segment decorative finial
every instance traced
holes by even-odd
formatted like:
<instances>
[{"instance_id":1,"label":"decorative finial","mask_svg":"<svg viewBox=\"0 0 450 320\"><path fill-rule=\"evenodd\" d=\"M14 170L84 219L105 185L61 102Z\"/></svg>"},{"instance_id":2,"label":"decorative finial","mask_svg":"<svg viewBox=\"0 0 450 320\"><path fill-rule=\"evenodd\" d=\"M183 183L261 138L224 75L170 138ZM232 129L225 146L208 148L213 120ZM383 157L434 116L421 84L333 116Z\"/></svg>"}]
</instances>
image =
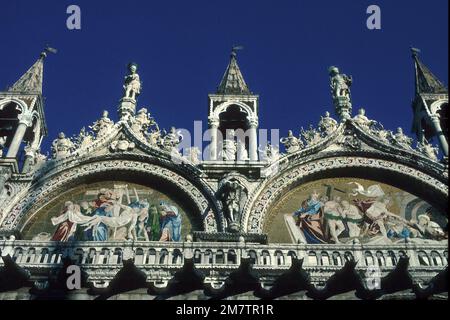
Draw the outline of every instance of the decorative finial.
<instances>
[{"instance_id":1,"label":"decorative finial","mask_svg":"<svg viewBox=\"0 0 450 320\"><path fill-rule=\"evenodd\" d=\"M410 49L412 53L413 58L414 57L417 57L418 55L421 51L420 49L416 48L415 48L411 46Z\"/></svg>"},{"instance_id":2,"label":"decorative finial","mask_svg":"<svg viewBox=\"0 0 450 320\"><path fill-rule=\"evenodd\" d=\"M232 46L231 55L232 57L236 57L237 55L237 51L239 50L243 50L244 48L243 46L239 45L234 45Z\"/></svg>"},{"instance_id":3,"label":"decorative finial","mask_svg":"<svg viewBox=\"0 0 450 320\"><path fill-rule=\"evenodd\" d=\"M46 46L42 52L41 51L40 57L43 58L47 57L47 53L51 53L55 54L57 53L57 49L51 47L47 45Z\"/></svg>"}]
</instances>

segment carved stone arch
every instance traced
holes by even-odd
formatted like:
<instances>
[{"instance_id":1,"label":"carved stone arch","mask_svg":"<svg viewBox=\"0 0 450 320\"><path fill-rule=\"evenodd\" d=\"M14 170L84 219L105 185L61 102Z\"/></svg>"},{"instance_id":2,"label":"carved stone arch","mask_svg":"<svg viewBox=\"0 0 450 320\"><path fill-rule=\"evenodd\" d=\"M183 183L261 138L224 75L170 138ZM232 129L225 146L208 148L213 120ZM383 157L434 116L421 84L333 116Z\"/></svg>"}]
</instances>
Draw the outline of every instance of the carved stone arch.
<instances>
[{"instance_id":1,"label":"carved stone arch","mask_svg":"<svg viewBox=\"0 0 450 320\"><path fill-rule=\"evenodd\" d=\"M29 109L28 108L26 102L18 98L12 97L8 97L6 98L1 100L0 103L0 110L1 110L7 105L11 103L14 103L18 107L22 114L25 110Z\"/></svg>"},{"instance_id":2,"label":"carved stone arch","mask_svg":"<svg viewBox=\"0 0 450 320\"><path fill-rule=\"evenodd\" d=\"M212 118L219 119L220 114L226 111L230 106L234 105L238 106L243 109L250 119L250 117L257 117L252 109L246 104L240 101L237 101L232 100L221 103L216 109L215 108Z\"/></svg>"},{"instance_id":3,"label":"carved stone arch","mask_svg":"<svg viewBox=\"0 0 450 320\"><path fill-rule=\"evenodd\" d=\"M436 114L440 111L442 106L449 103L447 99L440 99L434 102L430 105L430 110L431 114Z\"/></svg>"},{"instance_id":4,"label":"carved stone arch","mask_svg":"<svg viewBox=\"0 0 450 320\"><path fill-rule=\"evenodd\" d=\"M58 196L62 191L69 190L81 184L111 180L111 176L117 180L137 183L151 187L158 186L171 194L176 194L178 198L193 214L191 222L194 227L200 230L204 230L203 217L212 209L216 218L218 231L222 231L223 221L215 205L212 193L201 186L197 185L181 174L169 168L156 164L134 160L114 159L102 159L96 161L84 163L51 175L47 175L30 187L26 196L22 200L15 204L3 221L2 228L9 230L21 230L36 212L47 203Z\"/></svg>"},{"instance_id":5,"label":"carved stone arch","mask_svg":"<svg viewBox=\"0 0 450 320\"><path fill-rule=\"evenodd\" d=\"M246 177L242 174L235 172L231 172L227 174L226 174L221 178L219 182L218 188L219 190L222 184L222 183L228 180L235 180L239 182L246 190L248 193L251 189L249 182Z\"/></svg>"},{"instance_id":6,"label":"carved stone arch","mask_svg":"<svg viewBox=\"0 0 450 320\"><path fill-rule=\"evenodd\" d=\"M286 193L298 186L305 183L326 178L349 177L367 179L389 184L421 198L443 212L447 212L448 206L447 200L448 196L448 186L435 178L423 172L402 164L386 160L352 156L343 156L318 159L291 167L287 168L261 185L255 192L256 196L251 206L247 207L243 214L243 231L251 233L262 233L266 216L274 204Z\"/></svg>"}]
</instances>

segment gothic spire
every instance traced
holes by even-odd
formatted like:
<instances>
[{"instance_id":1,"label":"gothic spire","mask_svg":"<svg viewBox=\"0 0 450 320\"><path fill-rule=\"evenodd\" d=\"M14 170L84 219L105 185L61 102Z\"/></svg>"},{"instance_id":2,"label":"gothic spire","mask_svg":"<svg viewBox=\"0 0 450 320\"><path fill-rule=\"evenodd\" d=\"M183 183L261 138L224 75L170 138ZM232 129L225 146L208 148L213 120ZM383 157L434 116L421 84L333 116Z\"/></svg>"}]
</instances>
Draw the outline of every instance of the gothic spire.
<instances>
[{"instance_id":1,"label":"gothic spire","mask_svg":"<svg viewBox=\"0 0 450 320\"><path fill-rule=\"evenodd\" d=\"M13 85L7 90L10 92L26 92L33 93L42 94L43 72L43 62L48 52L56 53L56 50L48 47L40 54L40 56L38 59Z\"/></svg>"},{"instance_id":2,"label":"gothic spire","mask_svg":"<svg viewBox=\"0 0 450 320\"><path fill-rule=\"evenodd\" d=\"M235 45L232 49L230 57L230 61L226 70L219 86L218 85L217 94L251 95L251 93L244 79L239 67L237 63L236 55L238 50L243 48Z\"/></svg>"},{"instance_id":3,"label":"gothic spire","mask_svg":"<svg viewBox=\"0 0 450 320\"><path fill-rule=\"evenodd\" d=\"M411 48L412 54L413 59L415 64L415 86L416 94L430 94L448 93L447 89L433 73L419 60L418 55L420 50L415 48Z\"/></svg>"}]
</instances>

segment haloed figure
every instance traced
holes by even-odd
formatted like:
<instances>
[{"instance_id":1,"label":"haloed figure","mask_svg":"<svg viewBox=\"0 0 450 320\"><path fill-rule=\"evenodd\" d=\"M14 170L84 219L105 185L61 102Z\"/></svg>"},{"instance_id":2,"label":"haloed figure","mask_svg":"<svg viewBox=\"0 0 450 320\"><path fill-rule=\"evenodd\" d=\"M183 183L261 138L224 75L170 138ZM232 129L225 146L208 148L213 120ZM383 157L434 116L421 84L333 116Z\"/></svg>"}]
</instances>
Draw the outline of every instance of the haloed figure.
<instances>
[{"instance_id":1,"label":"haloed figure","mask_svg":"<svg viewBox=\"0 0 450 320\"><path fill-rule=\"evenodd\" d=\"M180 241L181 237L181 216L178 211L178 209L174 206L169 205L163 201L160 204L160 214L161 234L160 241Z\"/></svg>"},{"instance_id":2,"label":"haloed figure","mask_svg":"<svg viewBox=\"0 0 450 320\"><path fill-rule=\"evenodd\" d=\"M64 205L64 208L61 215L59 217L55 217L51 219L53 225L58 225L57 229L51 239L53 241L60 241L64 242L69 240L74 234L76 229L76 224L70 220L69 215L74 209L74 205L71 201L67 201Z\"/></svg>"}]
</instances>

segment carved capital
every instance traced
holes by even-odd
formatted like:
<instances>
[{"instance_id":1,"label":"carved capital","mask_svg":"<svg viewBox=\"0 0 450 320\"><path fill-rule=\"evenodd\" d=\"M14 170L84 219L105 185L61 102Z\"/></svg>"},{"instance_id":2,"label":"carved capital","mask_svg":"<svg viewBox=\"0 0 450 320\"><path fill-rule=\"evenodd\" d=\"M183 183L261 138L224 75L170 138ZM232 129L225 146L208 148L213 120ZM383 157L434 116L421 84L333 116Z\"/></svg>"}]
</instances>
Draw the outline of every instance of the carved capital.
<instances>
[{"instance_id":1,"label":"carved capital","mask_svg":"<svg viewBox=\"0 0 450 320\"><path fill-rule=\"evenodd\" d=\"M257 128L259 123L258 120L258 118L254 117L256 118L251 117L253 118L248 118L248 123L251 129L252 128Z\"/></svg>"},{"instance_id":2,"label":"carved capital","mask_svg":"<svg viewBox=\"0 0 450 320\"><path fill-rule=\"evenodd\" d=\"M19 125L20 124L24 124L28 127L31 127L33 121L33 117L35 114L36 113L30 110L26 109L21 112L23 113L18 114Z\"/></svg>"},{"instance_id":3,"label":"carved capital","mask_svg":"<svg viewBox=\"0 0 450 320\"><path fill-rule=\"evenodd\" d=\"M214 117L215 118L208 118L208 123L211 128L218 128L218 127L220 123L219 119Z\"/></svg>"},{"instance_id":4,"label":"carved capital","mask_svg":"<svg viewBox=\"0 0 450 320\"><path fill-rule=\"evenodd\" d=\"M436 113L435 114L431 114L430 116L430 120L431 119L433 123L440 123L440 115Z\"/></svg>"}]
</instances>

